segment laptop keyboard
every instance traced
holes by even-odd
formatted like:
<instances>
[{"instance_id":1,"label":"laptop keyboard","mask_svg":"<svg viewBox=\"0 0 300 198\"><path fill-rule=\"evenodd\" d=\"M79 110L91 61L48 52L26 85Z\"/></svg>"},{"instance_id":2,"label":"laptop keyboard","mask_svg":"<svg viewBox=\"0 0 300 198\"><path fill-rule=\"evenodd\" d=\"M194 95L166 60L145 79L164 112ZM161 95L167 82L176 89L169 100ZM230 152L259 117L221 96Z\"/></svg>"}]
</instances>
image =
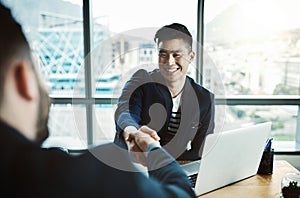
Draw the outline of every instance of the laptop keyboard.
<instances>
[{"instance_id":1,"label":"laptop keyboard","mask_svg":"<svg viewBox=\"0 0 300 198\"><path fill-rule=\"evenodd\" d=\"M189 179L191 183L193 188L195 187L197 177L198 173L188 176L188 180Z\"/></svg>"}]
</instances>

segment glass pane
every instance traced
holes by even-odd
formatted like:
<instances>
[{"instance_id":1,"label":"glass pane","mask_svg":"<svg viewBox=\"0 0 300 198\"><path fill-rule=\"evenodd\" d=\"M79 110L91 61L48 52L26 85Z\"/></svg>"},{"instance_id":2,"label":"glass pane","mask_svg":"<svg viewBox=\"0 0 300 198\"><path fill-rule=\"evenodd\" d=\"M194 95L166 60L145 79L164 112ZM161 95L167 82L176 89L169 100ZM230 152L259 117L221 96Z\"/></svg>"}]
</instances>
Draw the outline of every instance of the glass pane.
<instances>
[{"instance_id":1,"label":"glass pane","mask_svg":"<svg viewBox=\"0 0 300 198\"><path fill-rule=\"evenodd\" d=\"M53 97L72 97L75 93L77 98L79 96L84 96L84 80L80 74L84 74L83 67L80 66L83 62L83 35L82 12L82 6L80 3L76 4L61 0L45 0L41 1L29 0L3 0L7 5L12 8L14 15L22 25L25 33L30 42L32 48L37 54L39 58L41 66L41 70L48 85L50 95Z\"/></svg>"},{"instance_id":2,"label":"glass pane","mask_svg":"<svg viewBox=\"0 0 300 198\"><path fill-rule=\"evenodd\" d=\"M176 22L186 25L195 39L196 38L197 18L197 1L193 0L186 3L176 2L168 0L164 1L155 0L151 1L143 1L135 0L130 2L117 0L106 1L102 0L92 0L93 26L93 49L92 53L94 93L95 97L118 97L125 81L127 81L131 74L141 68L150 70L157 67L158 59L153 39L156 31L162 26ZM128 7L132 8L132 11L128 11ZM191 68L190 74L193 75L192 68ZM185 14L178 14L183 12Z\"/></svg>"},{"instance_id":3,"label":"glass pane","mask_svg":"<svg viewBox=\"0 0 300 198\"><path fill-rule=\"evenodd\" d=\"M61 147L69 149L87 149L86 124L86 115L85 106L81 105L76 105L66 104L64 105L52 105L50 110L49 123L48 123L50 135L48 139L44 142L43 147Z\"/></svg>"},{"instance_id":4,"label":"glass pane","mask_svg":"<svg viewBox=\"0 0 300 198\"><path fill-rule=\"evenodd\" d=\"M96 118L95 123L94 144L96 145L114 141L113 140L115 135L115 133L114 114L116 106L116 105L109 104L109 105L94 105Z\"/></svg>"},{"instance_id":5,"label":"glass pane","mask_svg":"<svg viewBox=\"0 0 300 198\"><path fill-rule=\"evenodd\" d=\"M300 73L300 21L296 19L300 18L299 6L300 1L296 0L255 0L251 1L243 0L224 0L221 4L219 0L210 0L205 2L204 21L204 47L205 51L213 61L214 65L204 60L204 75L206 79L205 83L209 86L209 79L214 74L210 71L212 67L216 66L222 75L222 79L227 95L299 95Z\"/></svg>"},{"instance_id":6,"label":"glass pane","mask_svg":"<svg viewBox=\"0 0 300 198\"><path fill-rule=\"evenodd\" d=\"M298 110L298 106L257 106L237 105L235 106L231 105L226 107L226 116L225 123L222 130L227 130L245 126L246 125L259 123L269 121L273 122L272 123L270 137L273 137L275 141L295 141L295 136ZM218 114L218 112L215 113Z\"/></svg>"}]
</instances>

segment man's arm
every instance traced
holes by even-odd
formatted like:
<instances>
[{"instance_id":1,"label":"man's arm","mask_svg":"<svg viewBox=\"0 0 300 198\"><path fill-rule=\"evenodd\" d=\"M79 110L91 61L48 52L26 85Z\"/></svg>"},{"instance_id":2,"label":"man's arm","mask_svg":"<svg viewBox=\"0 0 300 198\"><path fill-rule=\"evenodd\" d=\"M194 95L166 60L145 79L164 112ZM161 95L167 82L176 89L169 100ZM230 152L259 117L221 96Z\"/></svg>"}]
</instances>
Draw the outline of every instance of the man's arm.
<instances>
[{"instance_id":1,"label":"man's arm","mask_svg":"<svg viewBox=\"0 0 300 198\"><path fill-rule=\"evenodd\" d=\"M169 155L163 148L162 148L151 151L147 158L149 173L149 178L153 179L159 182L163 191L163 194L167 194L163 197L196 197L194 191L191 186L191 184L188 178L174 158Z\"/></svg>"},{"instance_id":2,"label":"man's arm","mask_svg":"<svg viewBox=\"0 0 300 198\"><path fill-rule=\"evenodd\" d=\"M194 192L188 179L186 175L181 168L174 158L161 147L158 142L148 135L142 132L138 132L134 134L130 134L130 139L135 141L136 145L138 145L141 151L146 155L147 159L147 167L149 172L149 176L152 182L157 183L153 185L160 185L155 189L157 189L157 193L163 195L163 197L196 197Z\"/></svg>"},{"instance_id":3,"label":"man's arm","mask_svg":"<svg viewBox=\"0 0 300 198\"><path fill-rule=\"evenodd\" d=\"M115 114L116 135L114 141L114 143L127 150L130 146L127 141L129 134L136 131L140 129L140 125L143 103L143 93L140 87L141 86L149 81L149 73L145 70L139 70L133 74L130 80L126 82L121 95L119 98L118 105Z\"/></svg>"},{"instance_id":4,"label":"man's arm","mask_svg":"<svg viewBox=\"0 0 300 198\"><path fill-rule=\"evenodd\" d=\"M127 81L123 89L122 90L121 96L119 97L118 104L117 108L115 112L115 120L117 133L119 133L123 132L125 128L129 126L134 127L137 129L141 128L140 127L138 123L141 119L140 116L142 109L142 100L143 94L140 89L137 89L146 82L149 77L147 71L143 70L138 70L131 78L129 81Z\"/></svg>"}]
</instances>

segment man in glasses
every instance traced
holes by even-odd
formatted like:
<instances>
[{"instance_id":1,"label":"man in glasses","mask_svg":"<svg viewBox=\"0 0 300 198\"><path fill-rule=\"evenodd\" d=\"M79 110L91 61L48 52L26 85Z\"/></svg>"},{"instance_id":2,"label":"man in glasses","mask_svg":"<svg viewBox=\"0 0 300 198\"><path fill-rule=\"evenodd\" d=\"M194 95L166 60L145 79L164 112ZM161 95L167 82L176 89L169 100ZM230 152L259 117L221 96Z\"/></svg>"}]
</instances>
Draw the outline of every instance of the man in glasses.
<instances>
[{"instance_id":1,"label":"man in glasses","mask_svg":"<svg viewBox=\"0 0 300 198\"><path fill-rule=\"evenodd\" d=\"M0 113L0 179L2 184L0 190L2 197L103 197L196 197L186 176L177 163L149 134L138 132L129 136L129 140L135 144L146 155L149 172L149 178L142 173L137 171L132 163L129 153L125 152L113 143L96 147L79 156L72 156L58 149L41 149L41 143L48 137L48 130L47 126L50 100L37 71L37 66L34 60L28 43L19 24L13 18L10 11L0 3Z\"/></svg>"},{"instance_id":2,"label":"man in glasses","mask_svg":"<svg viewBox=\"0 0 300 198\"><path fill-rule=\"evenodd\" d=\"M116 131L115 143L122 147L134 150L136 149L134 144L127 140L130 134L140 131L159 135L160 140L160 144L178 160L195 160L201 158L203 142L207 134L213 133L214 127L214 95L209 91L195 82L191 77L187 76L188 69L195 57L195 53L193 50L193 41L192 36L189 31L184 25L177 23L164 26L157 31L154 37L158 52L158 68L152 71L148 71L143 69L137 71L125 85L120 96L115 114Z\"/></svg>"}]
</instances>

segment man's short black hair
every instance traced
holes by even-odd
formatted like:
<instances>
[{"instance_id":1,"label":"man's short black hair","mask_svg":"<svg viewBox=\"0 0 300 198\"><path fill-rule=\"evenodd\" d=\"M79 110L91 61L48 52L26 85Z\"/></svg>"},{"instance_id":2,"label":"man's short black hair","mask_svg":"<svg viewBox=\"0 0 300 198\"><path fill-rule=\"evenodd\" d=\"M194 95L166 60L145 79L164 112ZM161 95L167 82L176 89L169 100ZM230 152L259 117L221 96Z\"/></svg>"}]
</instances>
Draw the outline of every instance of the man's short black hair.
<instances>
[{"instance_id":1,"label":"man's short black hair","mask_svg":"<svg viewBox=\"0 0 300 198\"><path fill-rule=\"evenodd\" d=\"M3 91L3 80L5 76L7 70L10 65L11 61L20 58L30 61L32 64L31 56L31 52L29 44L27 41L22 29L19 23L17 23L10 10L6 7L0 1L0 82L0 103L1 103Z\"/></svg>"},{"instance_id":2,"label":"man's short black hair","mask_svg":"<svg viewBox=\"0 0 300 198\"><path fill-rule=\"evenodd\" d=\"M176 39L183 39L190 47L190 51L192 48L192 43L193 41L192 36L187 27L179 23L171 23L173 24L166 25L159 29L156 33L154 39L154 41L158 44L162 41Z\"/></svg>"},{"instance_id":3,"label":"man's short black hair","mask_svg":"<svg viewBox=\"0 0 300 198\"><path fill-rule=\"evenodd\" d=\"M0 52L0 66L1 66L7 61L13 57L20 56L24 56L22 57L26 58L30 57L30 47L23 32L21 25L16 21L11 12L11 11L0 2L0 47L1 45Z\"/></svg>"}]
</instances>

